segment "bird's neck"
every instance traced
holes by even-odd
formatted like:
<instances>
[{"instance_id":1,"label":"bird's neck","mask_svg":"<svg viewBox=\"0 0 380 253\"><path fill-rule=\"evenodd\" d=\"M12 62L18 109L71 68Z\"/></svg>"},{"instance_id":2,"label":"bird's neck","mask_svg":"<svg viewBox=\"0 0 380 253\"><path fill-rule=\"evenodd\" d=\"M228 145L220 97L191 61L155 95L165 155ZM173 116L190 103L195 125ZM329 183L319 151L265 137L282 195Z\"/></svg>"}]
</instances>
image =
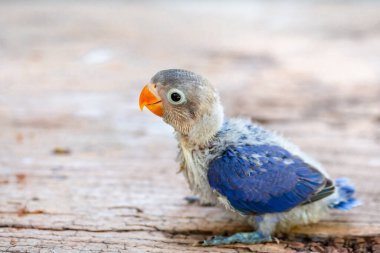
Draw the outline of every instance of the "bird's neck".
<instances>
[{"instance_id":1,"label":"bird's neck","mask_svg":"<svg viewBox=\"0 0 380 253\"><path fill-rule=\"evenodd\" d=\"M222 127L224 119L224 114L222 105L218 103L217 105L213 106L213 109L207 114L206 114L195 123L187 133L182 133L177 131L177 135L181 143L182 144L186 144L186 146L204 146L208 144L218 132Z\"/></svg>"}]
</instances>

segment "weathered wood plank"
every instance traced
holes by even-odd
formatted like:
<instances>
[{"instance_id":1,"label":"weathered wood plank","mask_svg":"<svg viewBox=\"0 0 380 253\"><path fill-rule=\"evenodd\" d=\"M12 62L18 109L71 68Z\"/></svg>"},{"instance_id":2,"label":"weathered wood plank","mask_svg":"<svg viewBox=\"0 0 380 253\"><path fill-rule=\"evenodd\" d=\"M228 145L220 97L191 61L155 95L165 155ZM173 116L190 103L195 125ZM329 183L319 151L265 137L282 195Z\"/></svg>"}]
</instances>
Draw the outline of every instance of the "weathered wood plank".
<instances>
[{"instance_id":1,"label":"weathered wood plank","mask_svg":"<svg viewBox=\"0 0 380 253\"><path fill-rule=\"evenodd\" d=\"M196 3L176 2L126 3L114 1L90 3L36 2L32 5L21 2L0 2L0 252L289 252L302 251L325 252L380 252L380 185L380 81L379 70L380 48L378 28L380 4L374 1L297 3L293 2L240 2ZM211 235L251 230L248 226L221 209L187 204L184 197L190 194L175 162L176 145L170 128L149 113L139 113L137 105L139 90L157 70L171 67L187 68L202 73L215 83L220 91L227 115L248 117L284 134L323 163L333 177L350 176L358 187L358 196L365 204L349 213L335 212L319 224L295 229L290 236L279 236L281 242L261 245L237 245L215 248L202 248L193 244Z\"/></svg>"}]
</instances>

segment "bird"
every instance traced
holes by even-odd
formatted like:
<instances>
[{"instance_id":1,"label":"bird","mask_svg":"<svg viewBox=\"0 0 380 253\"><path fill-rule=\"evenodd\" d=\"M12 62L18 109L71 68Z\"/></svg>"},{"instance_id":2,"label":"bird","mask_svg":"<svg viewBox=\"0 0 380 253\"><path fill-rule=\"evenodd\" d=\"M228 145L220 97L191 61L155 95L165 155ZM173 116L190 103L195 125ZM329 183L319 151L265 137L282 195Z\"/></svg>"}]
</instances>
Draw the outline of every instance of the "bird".
<instances>
[{"instance_id":1,"label":"bird","mask_svg":"<svg viewBox=\"0 0 380 253\"><path fill-rule=\"evenodd\" d=\"M185 177L192 192L198 197L201 204L219 206L243 218L253 228L251 232L240 232L227 236L214 236L201 242L205 246L214 246L238 243L251 244L271 242L277 232L288 233L293 227L315 223L328 214L331 209L349 210L362 203L354 196L355 188L348 178L331 179L321 164L300 150L297 146L273 131L266 129L258 124L247 119L225 117L219 94L209 81L200 75L190 71L181 69L168 69L157 72L142 89L139 99L139 106L141 110L145 107L174 128L174 135L178 142L178 159L181 171Z\"/></svg>"}]
</instances>

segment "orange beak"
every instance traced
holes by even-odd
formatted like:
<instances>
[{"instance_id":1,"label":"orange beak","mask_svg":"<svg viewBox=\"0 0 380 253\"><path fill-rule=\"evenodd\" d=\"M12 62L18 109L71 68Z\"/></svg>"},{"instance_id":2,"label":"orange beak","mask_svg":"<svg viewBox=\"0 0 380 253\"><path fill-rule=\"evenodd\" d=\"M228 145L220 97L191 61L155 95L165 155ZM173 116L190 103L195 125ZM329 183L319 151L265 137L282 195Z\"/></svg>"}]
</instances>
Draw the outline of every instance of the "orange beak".
<instances>
[{"instance_id":1,"label":"orange beak","mask_svg":"<svg viewBox=\"0 0 380 253\"><path fill-rule=\"evenodd\" d=\"M139 102L140 110L142 111L145 105L152 113L153 113L158 116L162 117L163 115L163 108L161 99L157 92L155 88L152 84L146 84L140 94Z\"/></svg>"}]
</instances>

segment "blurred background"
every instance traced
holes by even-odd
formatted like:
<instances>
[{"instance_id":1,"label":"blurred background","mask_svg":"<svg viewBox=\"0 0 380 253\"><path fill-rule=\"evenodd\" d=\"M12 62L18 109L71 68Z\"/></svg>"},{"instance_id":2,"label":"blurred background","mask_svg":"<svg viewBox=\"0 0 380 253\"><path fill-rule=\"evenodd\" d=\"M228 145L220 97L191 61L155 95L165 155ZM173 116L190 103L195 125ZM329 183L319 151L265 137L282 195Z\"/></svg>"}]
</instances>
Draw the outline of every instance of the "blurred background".
<instances>
[{"instance_id":1,"label":"blurred background","mask_svg":"<svg viewBox=\"0 0 380 253\"><path fill-rule=\"evenodd\" d=\"M184 68L206 76L218 89L228 117L248 117L288 137L321 162L334 177L349 176L358 185L360 198L367 204L350 214L338 214L302 234L315 233L331 236L376 236L380 234L379 196L380 158L380 1L329 1L318 1L0 1L0 250L35 250L40 245L63 250L62 237L69 253L91 247L104 250L106 241L109 252L134 246L151 250L159 245L165 245L167 252L182 250L208 235L245 229L244 225L231 220L219 209L188 205L182 198L190 193L182 176L175 174L179 167L174 160L177 151L171 128L149 112L139 113L138 97L142 88L157 71L170 68ZM281 244L275 247L288 247Z\"/></svg>"}]
</instances>

